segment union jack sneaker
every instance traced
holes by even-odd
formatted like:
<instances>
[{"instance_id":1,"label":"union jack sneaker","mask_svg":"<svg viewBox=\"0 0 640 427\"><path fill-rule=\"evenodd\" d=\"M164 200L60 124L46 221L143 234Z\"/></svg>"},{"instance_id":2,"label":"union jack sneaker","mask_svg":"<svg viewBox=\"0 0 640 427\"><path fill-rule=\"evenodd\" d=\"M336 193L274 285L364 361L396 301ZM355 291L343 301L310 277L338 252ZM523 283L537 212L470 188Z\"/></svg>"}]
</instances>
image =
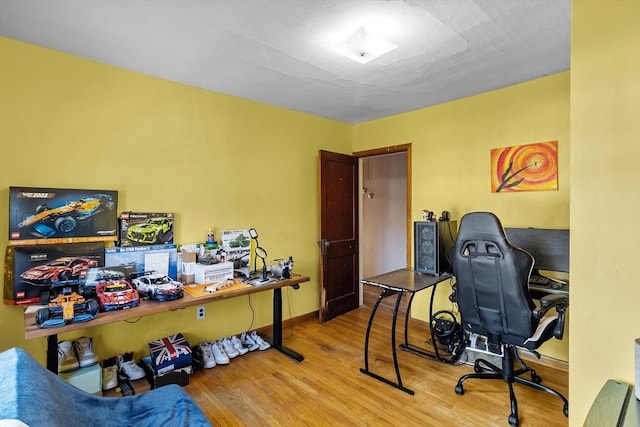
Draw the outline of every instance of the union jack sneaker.
<instances>
[{"instance_id":1,"label":"union jack sneaker","mask_svg":"<svg viewBox=\"0 0 640 427\"><path fill-rule=\"evenodd\" d=\"M145 377L145 371L141 367L137 365L134 359L134 352L129 352L122 355L118 356L118 369L120 373L126 376L131 380L137 380Z\"/></svg>"}]
</instances>

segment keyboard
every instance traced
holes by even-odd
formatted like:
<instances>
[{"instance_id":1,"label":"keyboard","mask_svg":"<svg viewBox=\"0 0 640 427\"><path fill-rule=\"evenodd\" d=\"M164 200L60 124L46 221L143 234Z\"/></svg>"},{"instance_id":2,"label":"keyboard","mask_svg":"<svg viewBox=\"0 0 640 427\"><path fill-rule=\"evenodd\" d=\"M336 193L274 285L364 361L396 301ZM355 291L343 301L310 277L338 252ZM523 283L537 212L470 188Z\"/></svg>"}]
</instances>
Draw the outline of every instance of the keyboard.
<instances>
[{"instance_id":1,"label":"keyboard","mask_svg":"<svg viewBox=\"0 0 640 427\"><path fill-rule=\"evenodd\" d=\"M531 275L529 279L529 283L539 285L546 286L550 286L552 282L552 280L546 277L538 275Z\"/></svg>"}]
</instances>

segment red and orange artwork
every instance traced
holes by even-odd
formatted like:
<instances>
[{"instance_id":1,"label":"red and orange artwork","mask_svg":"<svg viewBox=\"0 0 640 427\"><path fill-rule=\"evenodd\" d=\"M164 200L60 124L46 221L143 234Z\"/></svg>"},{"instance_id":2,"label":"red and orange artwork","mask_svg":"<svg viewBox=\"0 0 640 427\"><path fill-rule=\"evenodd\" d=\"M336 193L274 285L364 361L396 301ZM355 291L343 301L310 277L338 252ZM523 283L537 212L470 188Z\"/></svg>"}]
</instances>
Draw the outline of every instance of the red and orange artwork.
<instances>
[{"instance_id":1,"label":"red and orange artwork","mask_svg":"<svg viewBox=\"0 0 640 427\"><path fill-rule=\"evenodd\" d=\"M492 149L491 154L491 192L503 192L540 191L558 190L557 140L546 142Z\"/></svg>"}]
</instances>

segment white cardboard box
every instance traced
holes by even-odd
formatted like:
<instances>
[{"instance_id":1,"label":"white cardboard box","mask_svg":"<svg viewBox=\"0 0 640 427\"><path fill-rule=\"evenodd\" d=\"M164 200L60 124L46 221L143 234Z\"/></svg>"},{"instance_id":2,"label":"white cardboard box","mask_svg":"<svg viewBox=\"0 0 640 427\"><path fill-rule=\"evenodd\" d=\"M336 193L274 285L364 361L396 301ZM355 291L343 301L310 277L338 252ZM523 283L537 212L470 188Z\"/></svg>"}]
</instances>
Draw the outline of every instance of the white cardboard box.
<instances>
[{"instance_id":1,"label":"white cardboard box","mask_svg":"<svg viewBox=\"0 0 640 427\"><path fill-rule=\"evenodd\" d=\"M201 284L208 283L220 282L233 279L233 262L225 262L221 263L208 265L200 264L195 264L194 272L195 276L195 283Z\"/></svg>"}]
</instances>

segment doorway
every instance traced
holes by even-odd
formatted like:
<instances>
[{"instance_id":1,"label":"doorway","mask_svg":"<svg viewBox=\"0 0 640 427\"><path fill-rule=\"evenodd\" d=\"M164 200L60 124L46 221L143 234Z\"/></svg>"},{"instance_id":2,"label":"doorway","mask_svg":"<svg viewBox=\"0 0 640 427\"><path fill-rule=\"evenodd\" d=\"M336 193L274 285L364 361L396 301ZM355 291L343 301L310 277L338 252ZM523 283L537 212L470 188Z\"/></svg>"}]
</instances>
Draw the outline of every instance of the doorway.
<instances>
[{"instance_id":1,"label":"doorway","mask_svg":"<svg viewBox=\"0 0 640 427\"><path fill-rule=\"evenodd\" d=\"M409 178L410 164L410 146L402 146L400 150L391 152L387 148L361 155L354 153L359 159L359 181L360 187L359 220L360 224L359 231L360 265L361 278L370 277L410 265L410 210L410 182ZM360 304L371 303L371 297L360 284Z\"/></svg>"}]
</instances>

